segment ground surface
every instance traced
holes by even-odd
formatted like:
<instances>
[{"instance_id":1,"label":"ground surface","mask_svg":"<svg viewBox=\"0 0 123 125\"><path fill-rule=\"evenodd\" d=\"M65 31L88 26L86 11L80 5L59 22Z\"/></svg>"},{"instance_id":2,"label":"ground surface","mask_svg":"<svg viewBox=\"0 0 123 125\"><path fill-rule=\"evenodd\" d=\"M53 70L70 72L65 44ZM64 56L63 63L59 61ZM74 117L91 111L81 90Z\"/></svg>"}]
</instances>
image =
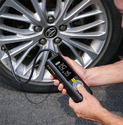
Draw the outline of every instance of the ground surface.
<instances>
[{"instance_id":1,"label":"ground surface","mask_svg":"<svg viewBox=\"0 0 123 125\"><path fill-rule=\"evenodd\" d=\"M100 125L99 123L77 118L73 111L69 108L68 103L68 97L64 96L60 93L48 94L26 94L22 92L17 91L5 86L1 80L0 85L0 125ZM119 84L121 85L114 85L108 86L96 87L92 88L95 97L100 101L103 106L114 113L123 117L123 98L122 100L123 94L123 84ZM27 98L31 100L34 102L30 102Z\"/></svg>"}]
</instances>

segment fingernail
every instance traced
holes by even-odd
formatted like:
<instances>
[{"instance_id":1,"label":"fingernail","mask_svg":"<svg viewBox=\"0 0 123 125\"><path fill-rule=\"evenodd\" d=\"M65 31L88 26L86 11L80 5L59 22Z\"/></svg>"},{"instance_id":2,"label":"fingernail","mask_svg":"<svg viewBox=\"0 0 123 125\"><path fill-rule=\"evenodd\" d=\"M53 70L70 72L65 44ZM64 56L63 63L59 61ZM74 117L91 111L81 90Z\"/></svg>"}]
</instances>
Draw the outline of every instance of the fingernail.
<instances>
[{"instance_id":1,"label":"fingernail","mask_svg":"<svg viewBox=\"0 0 123 125\"><path fill-rule=\"evenodd\" d=\"M78 83L77 88L81 87L80 83L79 85Z\"/></svg>"}]
</instances>

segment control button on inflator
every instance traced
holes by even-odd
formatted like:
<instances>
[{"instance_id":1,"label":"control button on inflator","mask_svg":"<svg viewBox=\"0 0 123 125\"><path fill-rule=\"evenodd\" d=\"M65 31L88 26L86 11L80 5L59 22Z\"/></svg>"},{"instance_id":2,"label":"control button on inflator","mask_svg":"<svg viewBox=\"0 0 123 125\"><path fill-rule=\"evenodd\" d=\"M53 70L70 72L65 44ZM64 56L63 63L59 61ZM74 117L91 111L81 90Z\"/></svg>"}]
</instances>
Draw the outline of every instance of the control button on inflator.
<instances>
[{"instance_id":1,"label":"control button on inflator","mask_svg":"<svg viewBox=\"0 0 123 125\"><path fill-rule=\"evenodd\" d=\"M78 80L74 82L73 83L74 90L75 88L77 91L77 85L80 84L84 86L84 84L80 81Z\"/></svg>"}]
</instances>

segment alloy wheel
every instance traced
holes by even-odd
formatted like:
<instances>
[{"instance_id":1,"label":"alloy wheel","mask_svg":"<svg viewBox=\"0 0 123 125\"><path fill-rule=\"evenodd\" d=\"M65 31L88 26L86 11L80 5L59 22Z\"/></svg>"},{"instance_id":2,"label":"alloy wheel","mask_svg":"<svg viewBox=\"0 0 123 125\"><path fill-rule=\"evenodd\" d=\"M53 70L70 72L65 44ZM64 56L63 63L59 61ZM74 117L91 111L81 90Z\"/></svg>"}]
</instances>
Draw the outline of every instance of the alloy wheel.
<instances>
[{"instance_id":1,"label":"alloy wheel","mask_svg":"<svg viewBox=\"0 0 123 125\"><path fill-rule=\"evenodd\" d=\"M85 68L91 65L97 58L100 54L104 47L106 42L108 33L107 34L108 25L107 16L104 8L100 0L29 0L6 0L0 9L0 46L6 45L9 50L10 54L12 58L12 61L16 74L22 78L27 79L29 77L35 56L40 50L45 49L51 49L73 59ZM39 56L33 76L32 80L36 82L40 82L45 83L51 82L49 79L50 74L45 68L44 66L48 57L50 56L48 52L44 52ZM8 62L8 57L1 49L0 54L0 58L3 65L10 71L10 66Z\"/></svg>"}]
</instances>

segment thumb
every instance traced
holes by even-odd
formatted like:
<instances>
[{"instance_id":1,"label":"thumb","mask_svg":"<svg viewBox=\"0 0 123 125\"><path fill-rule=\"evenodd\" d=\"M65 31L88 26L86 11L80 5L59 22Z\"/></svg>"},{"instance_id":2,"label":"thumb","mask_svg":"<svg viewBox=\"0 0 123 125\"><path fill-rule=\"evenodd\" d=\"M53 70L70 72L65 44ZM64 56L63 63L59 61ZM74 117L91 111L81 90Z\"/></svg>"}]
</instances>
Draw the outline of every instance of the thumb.
<instances>
[{"instance_id":1,"label":"thumb","mask_svg":"<svg viewBox=\"0 0 123 125\"><path fill-rule=\"evenodd\" d=\"M86 89L81 85L79 85L81 84L77 85L77 88L80 94L84 97L86 97L90 95L90 93L88 93Z\"/></svg>"}]
</instances>

